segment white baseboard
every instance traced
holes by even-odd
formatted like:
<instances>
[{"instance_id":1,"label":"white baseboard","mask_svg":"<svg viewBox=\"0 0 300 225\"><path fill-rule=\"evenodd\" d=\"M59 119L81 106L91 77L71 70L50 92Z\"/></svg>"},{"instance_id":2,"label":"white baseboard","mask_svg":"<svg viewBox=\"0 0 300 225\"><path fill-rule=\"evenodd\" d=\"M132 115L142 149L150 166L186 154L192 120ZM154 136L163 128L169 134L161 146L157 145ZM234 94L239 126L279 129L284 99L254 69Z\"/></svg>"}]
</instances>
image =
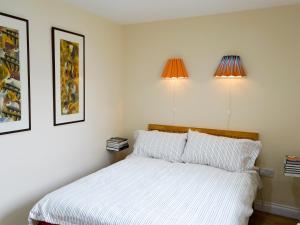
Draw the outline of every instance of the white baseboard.
<instances>
[{"instance_id":1,"label":"white baseboard","mask_svg":"<svg viewBox=\"0 0 300 225\"><path fill-rule=\"evenodd\" d=\"M254 209L265 212L277 215L283 216L300 220L300 208L293 207L276 203L270 202L263 202L263 205L261 201L255 201L254 204Z\"/></svg>"}]
</instances>

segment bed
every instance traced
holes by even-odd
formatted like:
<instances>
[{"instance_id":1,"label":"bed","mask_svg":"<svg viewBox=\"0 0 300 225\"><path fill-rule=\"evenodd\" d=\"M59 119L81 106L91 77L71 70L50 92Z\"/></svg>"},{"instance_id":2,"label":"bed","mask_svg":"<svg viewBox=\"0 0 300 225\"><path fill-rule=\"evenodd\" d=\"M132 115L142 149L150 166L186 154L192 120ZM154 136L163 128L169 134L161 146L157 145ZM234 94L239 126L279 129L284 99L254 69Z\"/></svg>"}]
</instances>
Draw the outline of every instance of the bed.
<instances>
[{"instance_id":1,"label":"bed","mask_svg":"<svg viewBox=\"0 0 300 225\"><path fill-rule=\"evenodd\" d=\"M44 225L50 224L69 225L139 225L143 224L156 225L162 224L167 225L246 225L253 211L252 204L256 196L256 192L261 183L256 171L238 172L232 172L205 165L176 162L169 162L165 160L132 155L123 160L63 187L45 196L34 206L29 215L29 225L37 224ZM258 139L258 133L224 131L216 130L205 130L211 134L239 138ZM149 130L156 130L172 132L185 132L189 128L157 125L149 125Z\"/></svg>"}]
</instances>

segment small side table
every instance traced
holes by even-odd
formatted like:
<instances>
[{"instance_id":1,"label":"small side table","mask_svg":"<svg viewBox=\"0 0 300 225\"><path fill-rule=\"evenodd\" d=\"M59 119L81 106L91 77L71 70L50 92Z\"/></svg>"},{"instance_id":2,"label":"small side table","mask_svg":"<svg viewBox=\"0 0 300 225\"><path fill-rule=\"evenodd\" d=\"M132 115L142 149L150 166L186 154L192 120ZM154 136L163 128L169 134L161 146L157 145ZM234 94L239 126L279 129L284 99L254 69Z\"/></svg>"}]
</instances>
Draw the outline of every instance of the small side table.
<instances>
[{"instance_id":1,"label":"small side table","mask_svg":"<svg viewBox=\"0 0 300 225\"><path fill-rule=\"evenodd\" d=\"M295 177L299 178L300 176L300 175L294 174L284 173L285 176L291 177ZM300 225L300 222L296 224L296 225Z\"/></svg>"},{"instance_id":2,"label":"small side table","mask_svg":"<svg viewBox=\"0 0 300 225\"><path fill-rule=\"evenodd\" d=\"M126 150L118 151L109 151L109 152L111 156L111 163L115 163L122 160L126 158L130 153L129 149L124 149Z\"/></svg>"},{"instance_id":3,"label":"small side table","mask_svg":"<svg viewBox=\"0 0 300 225\"><path fill-rule=\"evenodd\" d=\"M299 174L300 164L300 157L295 156L291 156L287 155L284 160L284 175L286 176L300 178L300 172ZM300 225L300 222L296 224L299 225Z\"/></svg>"},{"instance_id":4,"label":"small side table","mask_svg":"<svg viewBox=\"0 0 300 225\"><path fill-rule=\"evenodd\" d=\"M112 152L110 153L114 156L110 157L112 158L111 162L114 163L119 161L123 159L128 155L128 151L125 151L129 148L128 139L123 137L112 137L106 141L106 147L107 151Z\"/></svg>"}]
</instances>

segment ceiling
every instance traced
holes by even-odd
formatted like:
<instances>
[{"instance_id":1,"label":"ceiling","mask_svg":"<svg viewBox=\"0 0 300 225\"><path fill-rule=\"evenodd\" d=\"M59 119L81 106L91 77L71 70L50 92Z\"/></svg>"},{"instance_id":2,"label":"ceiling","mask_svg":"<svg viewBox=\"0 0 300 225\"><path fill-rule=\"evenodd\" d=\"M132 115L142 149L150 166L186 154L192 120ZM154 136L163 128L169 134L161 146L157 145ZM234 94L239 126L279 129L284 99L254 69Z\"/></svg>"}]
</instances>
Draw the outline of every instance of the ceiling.
<instances>
[{"instance_id":1,"label":"ceiling","mask_svg":"<svg viewBox=\"0 0 300 225\"><path fill-rule=\"evenodd\" d=\"M271 7L294 4L300 4L300 0L63 0L65 1L79 6L120 24L128 24L146 22L161 20L189 17L229 12Z\"/></svg>"}]
</instances>

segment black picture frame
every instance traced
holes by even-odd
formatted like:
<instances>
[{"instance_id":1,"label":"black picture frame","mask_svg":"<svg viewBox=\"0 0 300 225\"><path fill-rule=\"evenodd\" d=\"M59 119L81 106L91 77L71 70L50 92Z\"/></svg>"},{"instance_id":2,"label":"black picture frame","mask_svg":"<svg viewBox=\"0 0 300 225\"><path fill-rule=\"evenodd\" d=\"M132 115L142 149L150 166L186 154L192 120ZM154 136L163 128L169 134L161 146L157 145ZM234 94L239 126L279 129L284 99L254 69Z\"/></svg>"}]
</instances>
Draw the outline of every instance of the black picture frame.
<instances>
[{"instance_id":1,"label":"black picture frame","mask_svg":"<svg viewBox=\"0 0 300 225\"><path fill-rule=\"evenodd\" d=\"M52 83L53 87L53 126L57 126L76 123L83 122L85 121L85 35L63 29L56 27L52 27L51 30L51 34L52 54L52 61L53 79ZM82 97L83 95L82 102L83 106L82 111L82 119L72 120L73 121L59 122L57 119L57 109L58 111L57 102L57 97L58 97L56 92L57 86L56 88L57 76L56 71L57 61L61 59L56 59L56 51L55 47L56 41L55 32L58 31L76 36L82 38L82 48L83 52L82 59L83 63L82 64L83 69L82 72Z\"/></svg>"},{"instance_id":2,"label":"black picture frame","mask_svg":"<svg viewBox=\"0 0 300 225\"><path fill-rule=\"evenodd\" d=\"M27 107L22 104L22 109L27 108L27 113L28 119L27 117L28 122L26 123L26 127L23 128L6 131L0 131L0 135L3 135L15 133L27 131L31 131L31 100L30 81L30 58L29 31L29 21L26 19L16 16L1 12L0 11L0 16L10 18L8 19L17 20L24 22L25 30L26 35L24 35L27 52L26 53L26 61L25 63L27 67L27 74L25 74L27 77L27 82L25 83L27 86L27 92L25 92L27 96ZM0 21L0 26L2 26L1 19ZM20 91L22 95L22 87ZM24 74L20 75L24 77ZM15 123L13 122L8 122L11 123ZM1 122L0 125L1 127Z\"/></svg>"}]
</instances>

